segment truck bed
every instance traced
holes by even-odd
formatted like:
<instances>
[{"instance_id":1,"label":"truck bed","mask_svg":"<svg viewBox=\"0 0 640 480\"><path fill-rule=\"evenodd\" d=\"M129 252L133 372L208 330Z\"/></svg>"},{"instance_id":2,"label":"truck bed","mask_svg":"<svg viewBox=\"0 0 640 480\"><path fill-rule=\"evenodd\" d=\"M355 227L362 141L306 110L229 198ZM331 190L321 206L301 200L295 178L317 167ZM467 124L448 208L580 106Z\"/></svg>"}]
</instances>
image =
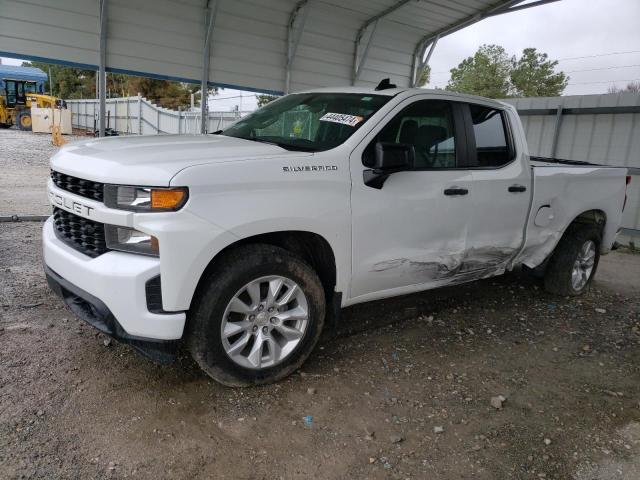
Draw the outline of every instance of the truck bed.
<instances>
[{"instance_id":1,"label":"truck bed","mask_svg":"<svg viewBox=\"0 0 640 480\"><path fill-rule=\"evenodd\" d=\"M550 254L568 226L577 218L582 215L598 216L604 223L601 253L607 253L613 245L621 219L622 210L625 194L625 179L627 172L626 168L601 165L585 162L539 157L530 157L533 195L526 230L525 243L517 262L533 268L541 264Z\"/></svg>"}]
</instances>

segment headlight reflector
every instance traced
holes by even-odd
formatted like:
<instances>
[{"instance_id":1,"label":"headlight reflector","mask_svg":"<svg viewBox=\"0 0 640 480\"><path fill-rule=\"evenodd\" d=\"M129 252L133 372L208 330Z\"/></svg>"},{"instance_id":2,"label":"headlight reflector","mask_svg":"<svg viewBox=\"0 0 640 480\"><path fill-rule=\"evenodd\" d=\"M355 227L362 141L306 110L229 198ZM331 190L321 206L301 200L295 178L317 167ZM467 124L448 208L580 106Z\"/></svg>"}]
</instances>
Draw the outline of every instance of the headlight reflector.
<instances>
[{"instance_id":1,"label":"headlight reflector","mask_svg":"<svg viewBox=\"0 0 640 480\"><path fill-rule=\"evenodd\" d=\"M106 245L108 249L151 256L159 256L159 247L157 238L153 236L131 228L106 224L105 230Z\"/></svg>"},{"instance_id":2,"label":"headlight reflector","mask_svg":"<svg viewBox=\"0 0 640 480\"><path fill-rule=\"evenodd\" d=\"M162 188L164 187L141 187L121 185L105 185L105 205L110 208L139 212L160 212L177 211L185 204L188 198L188 189L184 187Z\"/></svg>"}]
</instances>

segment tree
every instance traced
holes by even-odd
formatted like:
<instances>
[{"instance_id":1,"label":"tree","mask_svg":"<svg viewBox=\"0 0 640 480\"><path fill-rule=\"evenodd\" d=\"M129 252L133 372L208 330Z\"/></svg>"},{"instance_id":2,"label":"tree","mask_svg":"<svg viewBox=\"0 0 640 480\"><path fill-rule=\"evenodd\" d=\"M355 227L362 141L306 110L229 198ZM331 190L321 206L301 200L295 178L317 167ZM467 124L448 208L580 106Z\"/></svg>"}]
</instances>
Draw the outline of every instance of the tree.
<instances>
[{"instance_id":1,"label":"tree","mask_svg":"<svg viewBox=\"0 0 640 480\"><path fill-rule=\"evenodd\" d=\"M173 81L159 80L142 77L111 73L107 73L106 84L107 96L111 98L137 95L139 93L144 97L161 106L174 109L190 106L190 95L199 90L200 84L189 84ZM96 75L95 71L38 62L23 62L22 66L31 66L39 68L49 75L51 71L51 77L45 84L45 90L63 99L96 98ZM218 89L211 89L210 93L216 93ZM51 81L53 90L48 86Z\"/></svg>"},{"instance_id":2,"label":"tree","mask_svg":"<svg viewBox=\"0 0 640 480\"><path fill-rule=\"evenodd\" d=\"M478 95L493 98L504 98L512 96L520 97L525 96L558 96L562 94L568 83L569 78L562 72L554 71L559 62L548 59L547 53L538 53L535 48L525 48L517 61L515 56L509 57L503 47L496 45L482 45L474 55L462 61L457 68L451 69L451 78L446 87L447 90Z\"/></svg>"},{"instance_id":3,"label":"tree","mask_svg":"<svg viewBox=\"0 0 640 480\"><path fill-rule=\"evenodd\" d=\"M257 104L259 108L265 105L278 98L277 96L266 94L256 94Z\"/></svg>"},{"instance_id":4,"label":"tree","mask_svg":"<svg viewBox=\"0 0 640 480\"><path fill-rule=\"evenodd\" d=\"M511 88L509 77L512 69L513 59L509 57L503 47L496 45L482 45L474 55L465 59L455 68L451 69L451 77L446 87L446 90L483 96L493 98L503 98L509 96Z\"/></svg>"},{"instance_id":5,"label":"tree","mask_svg":"<svg viewBox=\"0 0 640 480\"><path fill-rule=\"evenodd\" d=\"M35 62L23 62L22 66L39 68L49 76L48 80L45 83L45 91L49 92L56 96L64 99L87 98L95 97L95 71L62 66L60 65L33 61ZM53 85L50 84L53 80Z\"/></svg>"},{"instance_id":6,"label":"tree","mask_svg":"<svg viewBox=\"0 0 640 480\"><path fill-rule=\"evenodd\" d=\"M525 48L520 59L515 62L511 71L510 78L513 89L513 95L520 97L560 96L566 87L568 82L568 77L562 72L555 73L555 68L559 62L548 60L547 53L538 53L535 48Z\"/></svg>"},{"instance_id":7,"label":"tree","mask_svg":"<svg viewBox=\"0 0 640 480\"><path fill-rule=\"evenodd\" d=\"M614 85L614 86L609 87L607 93L612 94L628 92L639 94L640 92L640 82L629 82L625 88L620 88Z\"/></svg>"},{"instance_id":8,"label":"tree","mask_svg":"<svg viewBox=\"0 0 640 480\"><path fill-rule=\"evenodd\" d=\"M418 87L422 87L428 83L429 83L430 77L431 68L430 65L426 65L419 78L415 85Z\"/></svg>"}]
</instances>

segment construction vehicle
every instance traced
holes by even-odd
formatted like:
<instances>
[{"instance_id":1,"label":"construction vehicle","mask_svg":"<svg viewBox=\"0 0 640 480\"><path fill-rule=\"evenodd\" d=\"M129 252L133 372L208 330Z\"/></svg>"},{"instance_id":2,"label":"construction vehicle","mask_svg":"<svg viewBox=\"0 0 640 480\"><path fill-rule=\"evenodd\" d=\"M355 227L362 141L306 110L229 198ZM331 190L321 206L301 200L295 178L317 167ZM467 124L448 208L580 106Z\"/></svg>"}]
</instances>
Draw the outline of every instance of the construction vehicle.
<instances>
[{"instance_id":1,"label":"construction vehicle","mask_svg":"<svg viewBox=\"0 0 640 480\"><path fill-rule=\"evenodd\" d=\"M37 93L37 82L29 80L23 80L8 78L1 78L5 88L1 91L0 104L0 128L8 128L15 124L21 130L25 130L29 131L32 129L31 108L33 106L40 108L54 108L67 109L66 102L53 96Z\"/></svg>"}]
</instances>

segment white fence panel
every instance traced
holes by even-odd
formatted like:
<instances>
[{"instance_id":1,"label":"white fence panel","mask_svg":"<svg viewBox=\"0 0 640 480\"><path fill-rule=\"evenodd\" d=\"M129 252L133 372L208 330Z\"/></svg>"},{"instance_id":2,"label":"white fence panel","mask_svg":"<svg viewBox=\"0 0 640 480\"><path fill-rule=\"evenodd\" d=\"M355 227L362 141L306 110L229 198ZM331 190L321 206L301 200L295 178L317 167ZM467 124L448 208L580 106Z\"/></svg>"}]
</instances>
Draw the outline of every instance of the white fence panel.
<instances>
[{"instance_id":1,"label":"white fence panel","mask_svg":"<svg viewBox=\"0 0 640 480\"><path fill-rule=\"evenodd\" d=\"M173 110L161 107L140 96L113 98L106 100L107 126L121 134L140 134L144 135L161 134L198 134L200 130L200 112ZM98 103L97 99L81 99L79 100L67 100L67 104L72 113L72 124L74 128L93 130L97 128L97 121ZM208 117L208 131L214 131L226 128L243 116L251 112L220 112L210 111Z\"/></svg>"}]
</instances>

